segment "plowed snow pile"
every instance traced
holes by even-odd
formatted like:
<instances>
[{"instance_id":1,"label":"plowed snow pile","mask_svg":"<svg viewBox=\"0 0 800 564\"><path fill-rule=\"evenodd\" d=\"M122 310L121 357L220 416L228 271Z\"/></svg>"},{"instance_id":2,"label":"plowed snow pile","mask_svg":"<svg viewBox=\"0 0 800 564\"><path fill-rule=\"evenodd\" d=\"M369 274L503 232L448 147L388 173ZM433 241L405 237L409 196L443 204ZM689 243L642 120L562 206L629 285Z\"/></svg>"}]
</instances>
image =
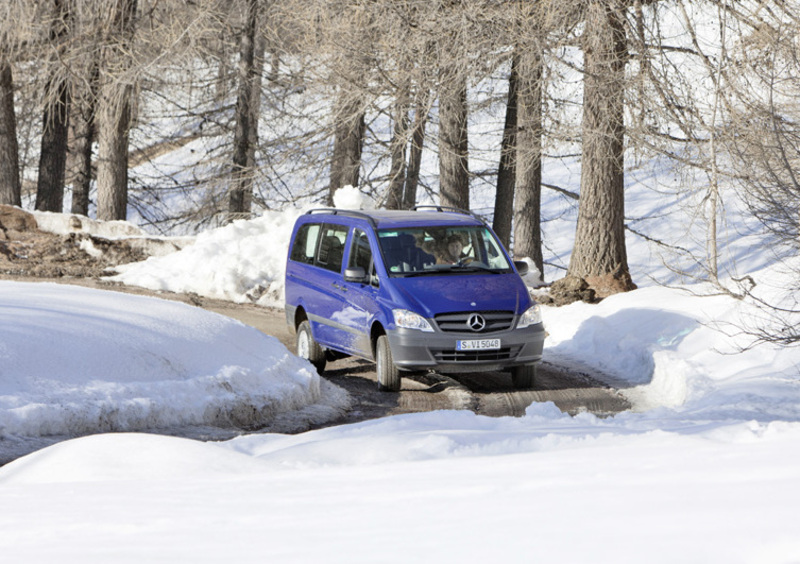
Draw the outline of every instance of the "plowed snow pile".
<instances>
[{"instance_id":1,"label":"plowed snow pile","mask_svg":"<svg viewBox=\"0 0 800 564\"><path fill-rule=\"evenodd\" d=\"M0 462L6 462L20 450L32 450L32 439L46 440L101 432L215 426L219 431L261 428L297 430L341 414L347 405L346 393L322 381L311 365L291 354L278 340L231 319L173 301L57 284L1 281L0 292Z\"/></svg>"}]
</instances>

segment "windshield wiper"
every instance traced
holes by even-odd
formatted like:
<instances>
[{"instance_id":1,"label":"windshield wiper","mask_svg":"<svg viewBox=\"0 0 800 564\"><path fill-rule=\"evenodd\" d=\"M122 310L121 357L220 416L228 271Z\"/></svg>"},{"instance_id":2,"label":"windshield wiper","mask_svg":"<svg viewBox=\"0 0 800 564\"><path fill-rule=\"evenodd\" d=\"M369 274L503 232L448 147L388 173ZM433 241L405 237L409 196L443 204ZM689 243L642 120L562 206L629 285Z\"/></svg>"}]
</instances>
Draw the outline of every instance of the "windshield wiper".
<instances>
[{"instance_id":1,"label":"windshield wiper","mask_svg":"<svg viewBox=\"0 0 800 564\"><path fill-rule=\"evenodd\" d=\"M439 270L423 270L419 271L405 272L396 273L392 273L398 277L415 277L435 274L439 274L443 271Z\"/></svg>"},{"instance_id":2,"label":"windshield wiper","mask_svg":"<svg viewBox=\"0 0 800 564\"><path fill-rule=\"evenodd\" d=\"M417 276L429 274L434 274L438 275L447 274L482 273L500 274L510 272L506 269L495 269L484 265L472 264L448 264L446 265L435 265L432 269L421 271L407 273L403 273L404 276Z\"/></svg>"},{"instance_id":3,"label":"windshield wiper","mask_svg":"<svg viewBox=\"0 0 800 564\"><path fill-rule=\"evenodd\" d=\"M469 264L460 264L452 265L451 270L455 270L461 272L465 271L480 272L486 272L494 274L500 274L506 271L502 269L492 268L485 265L468 263Z\"/></svg>"},{"instance_id":4,"label":"windshield wiper","mask_svg":"<svg viewBox=\"0 0 800 564\"><path fill-rule=\"evenodd\" d=\"M507 269L492 268L485 265L477 264L440 264L428 269L417 271L391 273L397 277L415 277L431 275L464 274L462 273L479 273L502 274L511 271Z\"/></svg>"}]
</instances>

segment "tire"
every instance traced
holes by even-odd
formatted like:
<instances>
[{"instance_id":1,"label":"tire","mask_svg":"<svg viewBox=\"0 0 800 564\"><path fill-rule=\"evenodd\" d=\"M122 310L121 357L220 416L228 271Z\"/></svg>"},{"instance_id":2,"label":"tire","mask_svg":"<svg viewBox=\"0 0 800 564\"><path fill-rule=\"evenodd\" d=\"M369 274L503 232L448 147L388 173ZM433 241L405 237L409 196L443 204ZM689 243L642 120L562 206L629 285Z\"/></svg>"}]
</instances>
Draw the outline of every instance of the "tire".
<instances>
[{"instance_id":1,"label":"tire","mask_svg":"<svg viewBox=\"0 0 800 564\"><path fill-rule=\"evenodd\" d=\"M388 339L384 334L378 337L376 345L376 370L379 389L383 391L390 391L395 392L400 390L401 379L400 372L394 363Z\"/></svg>"},{"instance_id":2,"label":"tire","mask_svg":"<svg viewBox=\"0 0 800 564\"><path fill-rule=\"evenodd\" d=\"M325 352L319 344L314 340L309 321L305 320L297 327L296 346L297 356L308 360L316 369L321 375L325 368L326 362L326 357Z\"/></svg>"},{"instance_id":3,"label":"tire","mask_svg":"<svg viewBox=\"0 0 800 564\"><path fill-rule=\"evenodd\" d=\"M514 367L512 370L512 382L515 389L530 389L534 387L536 377L537 367L534 363L530 365L525 365Z\"/></svg>"}]
</instances>

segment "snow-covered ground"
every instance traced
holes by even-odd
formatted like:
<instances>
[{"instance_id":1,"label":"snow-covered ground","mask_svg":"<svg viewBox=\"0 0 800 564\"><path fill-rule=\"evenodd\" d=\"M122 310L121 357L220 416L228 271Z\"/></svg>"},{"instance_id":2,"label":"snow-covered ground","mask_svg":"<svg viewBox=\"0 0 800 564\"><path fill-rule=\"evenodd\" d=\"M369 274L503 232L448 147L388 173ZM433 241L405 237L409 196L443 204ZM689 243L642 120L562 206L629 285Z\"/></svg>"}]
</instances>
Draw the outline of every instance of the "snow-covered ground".
<instances>
[{"instance_id":1,"label":"snow-covered ground","mask_svg":"<svg viewBox=\"0 0 800 564\"><path fill-rule=\"evenodd\" d=\"M751 339L735 330L758 314L751 306L700 285L670 289L655 284L590 305L544 308L547 359L585 364L611 376L637 408L608 419L563 414L552 404L533 404L522 418L487 418L465 411L408 415L291 435L267 432L215 443L121 430L218 423L222 413L245 415L265 406L264 418L291 423L292 418L323 418L346 406L347 398L276 341L236 322L174 302L67 286L0 281L0 448L13 448L16 441L103 432L54 444L0 468L0 549L7 562L302 562L729 562L800 563L800 526L794 518L800 499L800 350L763 344L743 351ZM268 213L259 219L238 222L197 237L196 242L167 258L153 258L124 269L119 280L156 289L187 291L238 301L279 303L288 232L296 213ZM778 267L760 265L749 273L763 289L780 282ZM651 257L632 252L632 269L644 270Z\"/></svg>"}]
</instances>

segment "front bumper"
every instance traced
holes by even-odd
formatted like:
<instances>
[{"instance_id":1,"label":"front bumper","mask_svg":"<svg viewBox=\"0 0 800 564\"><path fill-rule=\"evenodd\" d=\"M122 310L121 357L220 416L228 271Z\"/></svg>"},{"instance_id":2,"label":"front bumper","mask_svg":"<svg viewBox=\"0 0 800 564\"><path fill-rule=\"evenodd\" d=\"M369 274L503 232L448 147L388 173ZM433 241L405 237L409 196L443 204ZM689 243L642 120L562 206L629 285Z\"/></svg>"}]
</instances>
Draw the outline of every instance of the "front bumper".
<instances>
[{"instance_id":1,"label":"front bumper","mask_svg":"<svg viewBox=\"0 0 800 564\"><path fill-rule=\"evenodd\" d=\"M522 365L535 363L541 360L545 333L542 323L522 329L517 329L481 334L469 332L426 332L410 329L398 329L387 332L394 362L400 369L409 371L422 370L433 370L443 373L455 373L495 371ZM500 339L500 349L494 350L456 351L456 341L461 340L488 339Z\"/></svg>"}]
</instances>

